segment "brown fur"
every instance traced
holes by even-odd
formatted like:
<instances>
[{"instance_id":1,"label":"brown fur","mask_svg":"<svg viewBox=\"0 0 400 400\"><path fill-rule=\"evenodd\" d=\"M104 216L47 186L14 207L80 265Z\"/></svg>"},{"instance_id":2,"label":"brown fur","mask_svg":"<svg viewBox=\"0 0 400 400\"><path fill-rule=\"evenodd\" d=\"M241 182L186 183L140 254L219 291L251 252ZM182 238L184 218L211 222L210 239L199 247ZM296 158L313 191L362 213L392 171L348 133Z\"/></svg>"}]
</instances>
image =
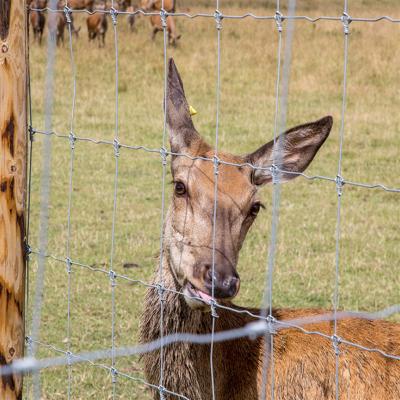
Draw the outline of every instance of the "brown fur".
<instances>
[{"instance_id":1,"label":"brown fur","mask_svg":"<svg viewBox=\"0 0 400 400\"><path fill-rule=\"evenodd\" d=\"M136 15L130 14L129 14L127 18L128 24L130 28L130 31L133 32L135 31L135 29ZM136 10L134 6L128 6L126 10L127 12L132 13Z\"/></svg>"},{"instance_id":2,"label":"brown fur","mask_svg":"<svg viewBox=\"0 0 400 400\"><path fill-rule=\"evenodd\" d=\"M175 12L176 2L175 0L164 0L164 4L162 2L162 0L142 0L141 3L141 7L144 11L148 12L149 11L160 11L162 7L162 5L164 5L164 6L164 10L168 12Z\"/></svg>"},{"instance_id":3,"label":"brown fur","mask_svg":"<svg viewBox=\"0 0 400 400\"><path fill-rule=\"evenodd\" d=\"M107 18L106 14L102 13L95 13L88 16L86 21L87 23L88 34L89 42L93 40L97 37L98 39L99 47L105 46L105 36L107 31L108 25Z\"/></svg>"},{"instance_id":4,"label":"brown fur","mask_svg":"<svg viewBox=\"0 0 400 400\"><path fill-rule=\"evenodd\" d=\"M169 45L176 47L177 42L181 37L180 33L178 36L177 32L176 27L174 20L175 19L171 17L167 17L166 22L167 23L168 41ZM161 17L158 15L151 15L150 18L150 22L153 28L152 35L152 40L154 40L157 33L158 32L163 30Z\"/></svg>"},{"instance_id":5,"label":"brown fur","mask_svg":"<svg viewBox=\"0 0 400 400\"><path fill-rule=\"evenodd\" d=\"M44 28L46 19L43 11L38 11L30 10L29 18L33 33L34 41L37 41L41 46ZM43 4L43 1L37 0L33 0L30 4L30 8L41 9L46 7L46 4Z\"/></svg>"},{"instance_id":6,"label":"brown fur","mask_svg":"<svg viewBox=\"0 0 400 400\"><path fill-rule=\"evenodd\" d=\"M49 29L51 34L56 36L56 40L57 46L61 44L64 45L64 39L67 22L66 17L64 13L55 13L50 15L48 25L49 23ZM72 14L70 12L71 26L71 32L77 37L79 37L80 26L77 30L74 25L74 19ZM63 1L58 2L58 7L60 10L63 6ZM67 30L68 32L68 27Z\"/></svg>"},{"instance_id":7,"label":"brown fur","mask_svg":"<svg viewBox=\"0 0 400 400\"><path fill-rule=\"evenodd\" d=\"M163 265L165 287L186 294L188 282L203 293L211 293L206 278L210 262L214 179L212 162L173 156L172 167L173 180L186 184L187 193L175 192L165 221ZM335 356L332 340L317 335L305 334L298 329L286 328L273 333L274 395L276 400L335 400ZM248 211L256 199L256 187L272 180L264 171L254 178L249 167L242 168L221 164L219 168L217 230L215 249L221 258L216 257L215 272L229 277L236 273L236 265L240 248L255 217L248 218ZM217 400L258 400L261 392L263 363L265 357L270 357L270 337L253 340L245 338L215 344L213 357L216 394ZM363 400L396 400L400 398L400 361L387 358L376 352L369 352L341 342L339 361L339 381L340 399ZM190 343L177 343L164 347L164 376L163 385L166 389L185 396L192 400L211 400L210 345L197 345ZM170 61L167 97L167 121L170 132L171 151L197 156L213 157L213 150L196 132L190 117L182 83L173 61ZM328 136L333 118L326 117L318 121L293 128L281 137L283 141L282 169L303 172ZM400 325L392 322L347 318L338 321L337 335L343 339L369 348L377 348L389 354L400 356ZM165 292L163 334L185 333L209 334L211 330L210 306L169 291ZM150 288L147 293L140 331L140 341L144 343L160 338L160 299L157 290ZM218 152L219 158L227 162L238 163L251 160L256 165L269 166L276 148L272 141L248 156L240 157ZM257 319L248 315L217 308L218 317L215 321L215 332L239 328ZM143 356L146 378L151 384L158 385L160 376L160 350ZM277 320L282 321L326 314L324 310L296 309L274 309L272 313ZM308 323L304 328L310 331L318 331L331 337L334 332L333 321ZM241 311L229 298L218 298L217 302ZM294 175L284 174L282 180L294 179ZM267 393L272 389L268 378ZM153 398L158 399L159 395L155 390ZM157 274L154 279L155 284L159 281ZM181 258L177 261L176 250ZM175 398L166 394L167 399ZM255 315L260 310L252 310Z\"/></svg>"},{"instance_id":8,"label":"brown fur","mask_svg":"<svg viewBox=\"0 0 400 400\"><path fill-rule=\"evenodd\" d=\"M68 0L68 6L69 8L78 10L85 9L91 11L93 10L94 2L94 0Z\"/></svg>"}]
</instances>

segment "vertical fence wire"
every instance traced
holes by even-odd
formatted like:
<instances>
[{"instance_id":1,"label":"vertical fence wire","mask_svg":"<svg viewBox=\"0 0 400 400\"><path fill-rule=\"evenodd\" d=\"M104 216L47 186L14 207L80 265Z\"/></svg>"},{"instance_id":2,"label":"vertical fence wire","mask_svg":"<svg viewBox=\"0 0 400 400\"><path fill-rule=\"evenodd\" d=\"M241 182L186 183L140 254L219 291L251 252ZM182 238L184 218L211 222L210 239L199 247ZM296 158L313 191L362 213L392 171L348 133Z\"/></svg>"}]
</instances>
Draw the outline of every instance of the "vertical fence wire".
<instances>
[{"instance_id":1,"label":"vertical fence wire","mask_svg":"<svg viewBox=\"0 0 400 400\"><path fill-rule=\"evenodd\" d=\"M31 261L30 254L30 223L31 217L30 213L31 209L31 199L32 177L33 138L33 128L32 105L32 90L31 86L30 63L29 32L29 13L28 11L26 24L27 34L25 37L26 59L27 71L28 109L28 117L27 146L26 153L28 157L26 166L27 186L27 207L25 241L26 271L25 269L25 304L24 313L25 329L29 324L27 321L27 315L29 308L29 286ZM30 380L28 380L26 386L26 391L28 398L30 391ZM25 341L28 336L27 332L25 330Z\"/></svg>"},{"instance_id":2,"label":"vertical fence wire","mask_svg":"<svg viewBox=\"0 0 400 400\"><path fill-rule=\"evenodd\" d=\"M30 334L28 341L28 347L30 352L30 356L35 357L37 350L37 343L39 339L45 275L46 257L48 242L48 226L49 216L51 156L51 137L43 139L42 156L43 162L41 174L39 229L39 250L38 265L36 277L34 304ZM56 34L49 29L48 34L47 57L45 88L45 129L51 131L52 129L52 118L54 94L54 68L55 60ZM33 383L33 394L35 399L40 399L41 395L40 380L40 372L35 372L32 377ZM49 26L55 26L56 18L56 14L49 13ZM51 0L50 4L50 8L57 9L57 0Z\"/></svg>"},{"instance_id":3,"label":"vertical fence wire","mask_svg":"<svg viewBox=\"0 0 400 400\"><path fill-rule=\"evenodd\" d=\"M344 9L342 18L344 38L343 59L343 81L342 94L341 117L339 136L339 148L337 172L336 182L337 202L336 224L335 237L335 272L334 285L333 302L334 324L334 330L332 338L332 342L335 356L335 399L339 400L340 394L340 379L339 375L340 361L340 339L338 335L337 312L339 305L340 266L340 251L341 229L341 213L343 188L342 167L345 117L346 110L347 88L348 49L349 24L351 20L348 14L348 1L344 0Z\"/></svg>"},{"instance_id":4,"label":"vertical fence wire","mask_svg":"<svg viewBox=\"0 0 400 400\"><path fill-rule=\"evenodd\" d=\"M165 194L166 172L167 162L166 139L167 117L167 45L168 41L167 30L167 14L164 7L164 0L162 0L160 15L163 31L163 52L164 82L163 105L163 122L162 143L161 156L162 166L161 191L161 207L160 230L160 246L159 269L158 273L159 277L158 290L160 305L160 338L161 342L160 353L160 365L159 388L159 394L160 400L165 400L164 390L164 339L164 273L163 269L164 259L164 231L165 209Z\"/></svg>"},{"instance_id":5,"label":"vertical fence wire","mask_svg":"<svg viewBox=\"0 0 400 400\"><path fill-rule=\"evenodd\" d=\"M112 346L111 367L112 399L115 399L117 380L117 370L115 367L115 332L116 302L115 298L116 284L116 274L114 270L115 242L115 235L117 211L117 195L118 189L119 167L120 146L119 139L119 60L118 43L117 20L118 13L114 6L114 0L112 0L110 14L112 22L114 38L115 62L115 110L114 141L113 139L114 149L115 166L113 200L111 243L109 276L111 288L111 342Z\"/></svg>"},{"instance_id":6,"label":"vertical fence wire","mask_svg":"<svg viewBox=\"0 0 400 400\"><path fill-rule=\"evenodd\" d=\"M269 325L269 332L264 335L264 347L265 351L263 363L261 395L261 399L265 399L267 395L268 372L270 377L270 398L274 399L275 388L273 323L274 319L272 306L273 298L273 276L277 243L279 217L280 195L280 171L275 167L281 168L281 164L283 152L283 143L284 139L283 135L286 125L287 106L291 59L294 24L294 20L290 19L287 21L285 47L282 83L281 80L281 65L283 21L282 15L280 11L280 2L277 0L276 7L275 21L277 26L278 34L277 67L275 94L275 105L273 147L273 164L271 168L272 181L273 185L272 204L271 234L268 250L267 270L263 303L261 314L266 317ZM288 16L295 15L296 0L289 0L288 9ZM281 131L282 135L278 137Z\"/></svg>"},{"instance_id":7,"label":"vertical fence wire","mask_svg":"<svg viewBox=\"0 0 400 400\"><path fill-rule=\"evenodd\" d=\"M218 185L219 163L218 156L219 134L220 99L220 88L221 84L220 80L221 64L221 41L222 19L222 15L219 8L220 8L219 0L216 0L216 10L214 16L216 24L217 40L217 62L216 85L216 116L214 152L214 191L212 237L212 268L211 291L211 301L210 305L211 311L211 332L210 355L210 369L211 385L212 399L215 400L216 396L215 385L214 356L214 341L216 318L218 318L215 305L215 281L216 277L215 272L215 258L217 225L218 193Z\"/></svg>"},{"instance_id":8,"label":"vertical fence wire","mask_svg":"<svg viewBox=\"0 0 400 400\"><path fill-rule=\"evenodd\" d=\"M71 236L71 213L72 199L73 177L75 154L75 147L74 124L76 100L76 67L74 57L72 38L72 17L68 5L68 0L67 1L64 10L66 20L68 28L69 40L69 48L72 79L72 101L71 108L69 141L70 145L70 156L69 179L68 200L67 223L66 254L66 271L68 275L67 286L67 354L71 354L71 271L72 273L71 264L70 244ZM71 399L72 371L72 366L68 365L67 399Z\"/></svg>"},{"instance_id":9,"label":"vertical fence wire","mask_svg":"<svg viewBox=\"0 0 400 400\"><path fill-rule=\"evenodd\" d=\"M273 278L279 217L282 138L277 136L286 127L286 117L292 38L294 19L287 20L284 62L281 81L282 28L283 17L280 11L280 1L276 0L275 20L278 30L278 47L274 133L273 165L271 169L273 184L271 235L268 253L268 261L263 313L270 325L269 331L265 338L265 344L269 338L269 354L267 344L263 366L262 399L266 398L267 393L268 367L270 371L270 396L274 398L273 318L272 301ZM335 240L335 278L333 298L334 318L334 333L331 339L335 352L335 390L336 400L340 398L339 381L339 348L340 340L337 329L339 298L341 212L341 200L344 181L342 177L342 163L347 90L348 43L349 26L351 19L347 13L348 1L344 0L344 10L342 18L344 33L344 61L339 153L336 181L337 199L337 206ZM50 135L45 135L43 147L43 167L41 181L39 250L38 269L31 331L27 346L31 346L30 355L35 356L39 336L45 269L45 257L48 239L48 213L50 182L51 148ZM220 92L222 15L219 10L219 0L216 0L216 10L214 16L217 29L217 72L216 95L216 116L214 166L214 191L212 249L212 294L210 303L212 320L210 350L210 366L212 398L216 400L213 359L216 314L215 291L215 253L216 249L218 194L218 173L220 163L218 156ZM162 147L160 151L162 162L162 184L159 280L158 286L160 299L160 371L159 390L160 400L165 399L164 376L164 285L163 268L166 159L168 153L166 149L167 82L167 13L164 8L163 0L160 15L162 21L164 40L164 95L163 99L164 113ZM111 282L112 321L111 336L112 346L111 351L112 397L115 398L117 370L115 366L116 353L115 344L115 318L116 310L115 297L116 275L113 269L115 246L115 235L120 145L118 135L118 60L117 11L112 0L111 16L113 24L115 49L115 127L114 144L115 166L111 246L109 275ZM72 195L75 146L74 125L74 118L76 95L76 68L74 60L72 41L72 23L68 20L69 10L67 2L64 11L68 24L71 68L73 77L73 93L70 126L70 158L66 255L68 277L67 334L67 356L71 350L70 337L71 271L70 248ZM55 49L55 36L49 33L45 109L45 131L50 133L52 124L53 84ZM28 185L31 188L32 154L33 140L30 77L28 77L30 133ZM37 373L34 377L34 395L36 399L40 398L40 383ZM28 219L26 235L27 251L29 253L29 232L30 190L28 196ZM72 367L68 363L68 399L71 395ZM296 0L289 0L289 8L288 15L294 15ZM28 305L29 292L25 298ZM52 7L54 7L56 0L52 0ZM49 13L50 17L58 14Z\"/></svg>"}]
</instances>

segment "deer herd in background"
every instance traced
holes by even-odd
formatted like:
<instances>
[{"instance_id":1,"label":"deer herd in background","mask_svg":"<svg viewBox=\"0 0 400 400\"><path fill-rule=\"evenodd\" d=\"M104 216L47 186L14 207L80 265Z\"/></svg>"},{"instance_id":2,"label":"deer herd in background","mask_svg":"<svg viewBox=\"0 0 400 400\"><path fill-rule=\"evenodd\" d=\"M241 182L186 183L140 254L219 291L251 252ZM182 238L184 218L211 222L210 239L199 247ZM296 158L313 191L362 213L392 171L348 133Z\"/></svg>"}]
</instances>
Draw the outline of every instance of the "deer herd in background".
<instances>
[{"instance_id":1,"label":"deer herd in background","mask_svg":"<svg viewBox=\"0 0 400 400\"><path fill-rule=\"evenodd\" d=\"M58 0L57 5L57 10L64 10L65 5L74 10L85 10L90 11L86 18L86 22L89 42L97 38L99 47L104 47L105 43L105 37L108 26L109 13L99 12L95 12L98 11L110 10L111 6L108 4L108 0L99 1L95 0ZM33 41L41 44L46 21L46 13L45 9L49 7L48 0L28 0L29 19L33 34ZM134 4L129 0L116 0L114 6L117 11L132 13L139 10L146 12L157 12L161 11L162 5L162 0L141 0L140 6ZM64 44L64 34L67 24L67 19L64 12L52 13L53 17L48 20L48 28L51 34L55 35L56 39L57 45ZM178 39L182 36L177 34L175 23L173 18L167 18L168 43L175 47ZM151 37L153 40L158 32L163 30L162 23L160 15L151 15L149 19L152 27ZM128 14L127 21L131 32L135 32L135 19L142 14ZM164 0L164 9L168 12L175 12L175 0ZM78 38L81 27L75 28L73 14L74 13L70 13L71 23L71 32Z\"/></svg>"}]
</instances>

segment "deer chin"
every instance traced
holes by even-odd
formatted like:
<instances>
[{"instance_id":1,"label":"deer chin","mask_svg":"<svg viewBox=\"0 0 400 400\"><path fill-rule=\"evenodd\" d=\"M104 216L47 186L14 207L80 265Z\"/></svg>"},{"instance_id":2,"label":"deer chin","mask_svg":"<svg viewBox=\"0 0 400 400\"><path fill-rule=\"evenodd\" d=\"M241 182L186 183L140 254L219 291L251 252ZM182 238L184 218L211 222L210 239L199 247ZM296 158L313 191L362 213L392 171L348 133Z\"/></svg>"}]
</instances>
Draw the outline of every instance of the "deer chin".
<instances>
[{"instance_id":1,"label":"deer chin","mask_svg":"<svg viewBox=\"0 0 400 400\"><path fill-rule=\"evenodd\" d=\"M187 281L187 282L183 287L183 292L185 300L189 307L193 309L201 310L205 312L210 311L210 304L212 300L212 297L206 293L195 287L191 282Z\"/></svg>"}]
</instances>

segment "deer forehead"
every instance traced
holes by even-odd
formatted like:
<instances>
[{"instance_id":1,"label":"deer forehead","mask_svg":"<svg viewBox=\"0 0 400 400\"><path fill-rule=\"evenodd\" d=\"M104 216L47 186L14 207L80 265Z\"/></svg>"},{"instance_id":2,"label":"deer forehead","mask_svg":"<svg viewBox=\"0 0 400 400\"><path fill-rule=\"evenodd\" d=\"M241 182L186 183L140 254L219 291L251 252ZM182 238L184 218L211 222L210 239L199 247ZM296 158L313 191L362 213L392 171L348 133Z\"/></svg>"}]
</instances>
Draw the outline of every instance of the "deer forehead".
<instances>
[{"instance_id":1,"label":"deer forehead","mask_svg":"<svg viewBox=\"0 0 400 400\"><path fill-rule=\"evenodd\" d=\"M256 188L251 184L251 168L245 166L229 165L219 162L217 175L213 161L208 160L197 159L195 160L180 160L174 164L173 168L175 181L182 181L187 185L190 198L200 198L207 202L212 206L214 197L215 179L217 179L218 191L218 208L227 208L232 207L241 212L247 209L249 204L254 198L257 192ZM225 162L239 164L243 161L237 157L225 154L219 154L219 159ZM204 154L204 158L213 159L214 153Z\"/></svg>"}]
</instances>

